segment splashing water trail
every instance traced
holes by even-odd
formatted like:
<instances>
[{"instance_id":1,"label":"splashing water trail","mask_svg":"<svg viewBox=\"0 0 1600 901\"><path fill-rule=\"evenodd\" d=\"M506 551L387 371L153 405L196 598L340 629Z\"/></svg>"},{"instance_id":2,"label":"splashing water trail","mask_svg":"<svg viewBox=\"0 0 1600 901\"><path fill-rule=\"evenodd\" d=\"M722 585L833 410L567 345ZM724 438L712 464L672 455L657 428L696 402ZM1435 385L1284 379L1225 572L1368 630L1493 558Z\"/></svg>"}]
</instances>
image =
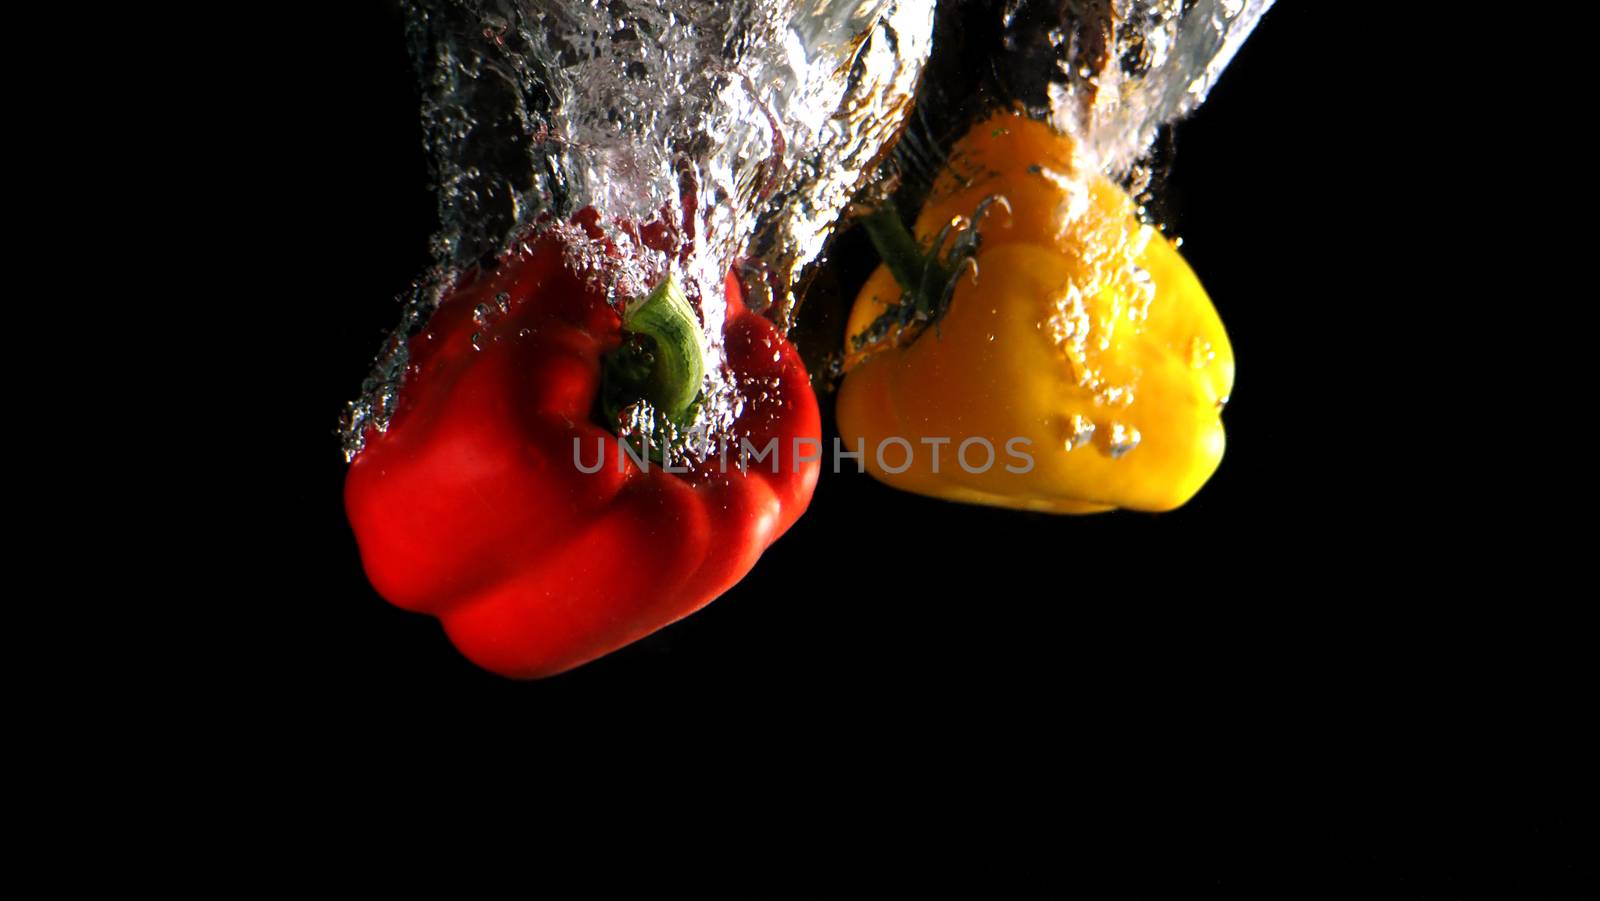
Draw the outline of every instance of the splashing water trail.
<instances>
[{"instance_id":1,"label":"splashing water trail","mask_svg":"<svg viewBox=\"0 0 1600 901\"><path fill-rule=\"evenodd\" d=\"M793 324L798 277L825 246L841 210L874 175L907 122L934 35L934 3L926 0L413 0L406 4L407 37L422 87L425 144L438 195L441 228L431 241L435 264L406 295L399 324L384 344L357 400L350 403L339 432L347 460L360 453L369 429L386 429L408 366L407 344L466 272L493 262L544 229L570 229L572 253L599 262L599 248L566 222L581 209L599 210L607 237L628 252L602 266L608 296L617 307L673 272L704 319L707 360L721 361L722 278L737 265L751 305L786 329ZM993 66L1012 97L1082 143L1095 167L1123 177L1147 155L1160 127L1196 108L1272 0L996 0L991 13L1002 37ZM745 390L717 363L710 366L699 427L715 430L737 417ZM643 247L617 224L669 223L678 246L663 250Z\"/></svg>"},{"instance_id":2,"label":"splashing water trail","mask_svg":"<svg viewBox=\"0 0 1600 901\"><path fill-rule=\"evenodd\" d=\"M1113 178L1124 176L1146 157L1161 127L1196 110L1274 0L1007 0L1003 13L1004 44L1015 67L1009 80L1056 129L1079 138L1090 161Z\"/></svg>"},{"instance_id":3,"label":"splashing water trail","mask_svg":"<svg viewBox=\"0 0 1600 901\"><path fill-rule=\"evenodd\" d=\"M825 244L839 210L874 170L903 123L930 46L933 4L909 0L777 0L711 3L695 0L416 0L407 5L407 36L422 83L425 144L437 185L441 226L431 245L437 263L410 291L400 321L347 414L340 433L348 460L361 451L368 428L385 429L407 367L406 344L469 267L490 264L537 230L555 228L586 207L601 212L607 237L630 252L604 266L607 296L618 306L673 271L704 318L708 359L721 360L721 283L732 265L741 263L751 304L787 327L793 317L795 277ZM666 251L643 248L618 223L670 223L679 245ZM713 365L706 396L723 399L738 393L720 367ZM705 405L707 417L730 419L732 400Z\"/></svg>"}]
</instances>

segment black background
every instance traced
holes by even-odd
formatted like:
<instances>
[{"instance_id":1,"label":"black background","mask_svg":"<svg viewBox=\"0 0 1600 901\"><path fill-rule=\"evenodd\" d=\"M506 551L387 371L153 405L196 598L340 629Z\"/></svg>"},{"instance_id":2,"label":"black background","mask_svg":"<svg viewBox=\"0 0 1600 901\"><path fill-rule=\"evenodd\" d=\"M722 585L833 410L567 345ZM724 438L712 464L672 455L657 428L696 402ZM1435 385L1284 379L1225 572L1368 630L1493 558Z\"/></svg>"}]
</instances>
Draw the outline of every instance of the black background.
<instances>
[{"instance_id":1,"label":"black background","mask_svg":"<svg viewBox=\"0 0 1600 901\"><path fill-rule=\"evenodd\" d=\"M182 373L174 396L219 418L197 443L151 442L196 471L213 510L193 545L163 539L167 484L135 515L160 543L128 569L159 598L116 597L133 617L159 622L161 642L125 644L178 676L170 685L91 660L92 691L130 713L127 731L84 746L100 757L154 735L152 708L176 697L184 739L168 761L335 799L344 781L379 779L392 804L454 803L474 776L545 793L558 789L682 790L692 799L659 807L670 818L696 810L703 789L732 783L754 813L821 807L820 843L847 838L876 850L885 830L854 806L908 815L927 831L1024 829L1019 854L1053 863L1065 842L1033 820L1081 816L1081 798L1112 793L1130 821L1175 822L1167 846L1211 839L1234 847L1172 874L1199 888L1268 882L1282 898L1344 876L1365 896L1456 897L1512 854L1502 835L1544 850L1541 866L1517 870L1514 885L1574 872L1572 762L1593 703L1580 678L1592 631L1578 626L1581 590L1554 578L1560 559L1587 559L1582 536L1546 543L1531 503L1546 457L1507 456L1505 433L1531 427L1516 405L1485 404L1484 381L1539 387L1538 371L1500 373L1484 342L1531 342L1524 319L1506 318L1464 235L1506 226L1441 201L1478 202L1483 174L1467 156L1477 120L1440 109L1483 71L1412 58L1413 37L1339 5L1283 1L1267 14L1198 113L1177 127L1162 212L1222 315L1239 361L1223 465L1194 501L1174 513L1058 518L950 504L892 491L861 475L824 473L809 511L738 586L689 619L580 669L542 682L518 683L481 672L456 653L433 620L388 606L368 585L344 513L336 423L400 312L396 298L424 268L435 214L421 142L415 82L395 5L380 1L314 7L228 32L208 28L161 60L184 85L214 81L195 138L169 155L216 208L159 235L163 273L210 260L219 269L205 296L176 310L217 359L209 370ZM865 243L847 234L830 252L841 282L864 275ZM158 592L181 575L198 576L198 605L168 611ZM261 59L232 58L233 36L271 24ZM566 816L552 804L508 803L507 814L540 821ZM188 244L197 226L226 246L206 255ZM265 89L245 104L233 88L247 76ZM486 761L480 771L448 761L462 754ZM601 745L591 767L568 760Z\"/></svg>"},{"instance_id":2,"label":"black background","mask_svg":"<svg viewBox=\"0 0 1600 901\"><path fill-rule=\"evenodd\" d=\"M895 492L859 474L824 473L809 511L741 584L689 619L573 672L541 682L516 683L479 671L457 654L432 619L391 608L367 584L342 508L337 420L399 312L395 299L424 267L435 215L418 125L418 98L397 11L383 3L317 30L324 40L284 57L283 131L272 138L295 190L268 200L283 210L298 316L279 346L291 358L273 387L284 414L270 425L281 455L265 473L274 535L250 625L268 649L235 666L261 671L270 695L301 716L379 710L450 710L501 722L532 722L557 709L597 712L646 699L666 711L709 700L736 717L760 711L808 712L836 723L889 723L930 712L972 729L1072 730L1079 739L1131 729L1192 748L1252 735L1280 749L1311 744L1354 763L1400 746L1391 738L1456 728L1478 705L1506 703L1504 675L1524 669L1537 635L1508 627L1492 650L1481 639L1501 627L1494 610L1462 599L1457 583L1475 577L1470 560L1440 561L1461 525L1434 502L1444 490L1416 443L1434 441L1433 424L1414 416L1397 425L1394 388L1416 365L1401 289L1361 268L1404 242L1406 201L1370 148L1389 123L1326 5L1283 3L1268 13L1198 113L1178 126L1163 214L1221 313L1237 353L1239 378L1226 414L1228 449L1219 471L1194 501L1176 512L1061 518L956 505ZM846 268L862 242L846 238L832 254Z\"/></svg>"}]
</instances>

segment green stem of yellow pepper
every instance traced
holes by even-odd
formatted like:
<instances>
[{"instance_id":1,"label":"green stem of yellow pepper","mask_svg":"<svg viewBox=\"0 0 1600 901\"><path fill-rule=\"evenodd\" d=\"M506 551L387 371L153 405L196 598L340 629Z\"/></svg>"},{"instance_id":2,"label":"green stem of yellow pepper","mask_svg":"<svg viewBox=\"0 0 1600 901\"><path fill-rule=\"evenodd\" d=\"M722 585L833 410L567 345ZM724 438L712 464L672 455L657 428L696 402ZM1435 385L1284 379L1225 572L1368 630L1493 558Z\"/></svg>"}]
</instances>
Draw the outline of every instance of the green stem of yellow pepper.
<instances>
[{"instance_id":1,"label":"green stem of yellow pepper","mask_svg":"<svg viewBox=\"0 0 1600 901\"><path fill-rule=\"evenodd\" d=\"M978 224L994 202L1010 208L1004 198L993 195L980 202L970 218L960 217L944 226L934 238L930 248L922 248L902 221L895 206L886 201L861 221L880 256L904 292L898 303L892 305L862 334L855 337L857 350L897 334L901 341L912 340L928 322L937 324L953 297L958 277L969 265L976 272L975 258L979 243Z\"/></svg>"},{"instance_id":2,"label":"green stem of yellow pepper","mask_svg":"<svg viewBox=\"0 0 1600 901\"><path fill-rule=\"evenodd\" d=\"M922 295L923 275L930 263L929 254L923 251L901 219L893 202L886 201L860 221L878 253L903 289L916 295ZM923 298L919 296L915 299L920 303Z\"/></svg>"}]
</instances>

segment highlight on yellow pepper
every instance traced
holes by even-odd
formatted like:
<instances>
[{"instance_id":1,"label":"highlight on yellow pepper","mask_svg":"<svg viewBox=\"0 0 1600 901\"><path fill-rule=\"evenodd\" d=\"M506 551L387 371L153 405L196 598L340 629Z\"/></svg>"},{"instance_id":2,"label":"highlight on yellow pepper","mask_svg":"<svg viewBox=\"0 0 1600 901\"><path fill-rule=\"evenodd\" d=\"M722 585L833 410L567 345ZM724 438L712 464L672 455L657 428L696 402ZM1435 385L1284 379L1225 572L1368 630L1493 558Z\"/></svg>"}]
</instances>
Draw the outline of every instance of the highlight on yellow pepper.
<instances>
[{"instance_id":1,"label":"highlight on yellow pepper","mask_svg":"<svg viewBox=\"0 0 1600 901\"><path fill-rule=\"evenodd\" d=\"M866 222L884 260L857 296L847 327L845 373L837 404L837 422L846 448L866 447L861 462L873 477L896 488L947 500L1057 513L1087 513L1119 508L1160 512L1181 506L1199 490L1220 464L1225 442L1220 415L1233 385L1234 361L1227 335L1207 294L1172 242L1138 219L1135 203L1119 186L1079 160L1072 139L1015 112L1001 111L978 123L956 144L916 221L914 243L889 207ZM999 461L983 466L989 458L976 438L990 445ZM880 455L874 451L886 442L899 446Z\"/></svg>"}]
</instances>

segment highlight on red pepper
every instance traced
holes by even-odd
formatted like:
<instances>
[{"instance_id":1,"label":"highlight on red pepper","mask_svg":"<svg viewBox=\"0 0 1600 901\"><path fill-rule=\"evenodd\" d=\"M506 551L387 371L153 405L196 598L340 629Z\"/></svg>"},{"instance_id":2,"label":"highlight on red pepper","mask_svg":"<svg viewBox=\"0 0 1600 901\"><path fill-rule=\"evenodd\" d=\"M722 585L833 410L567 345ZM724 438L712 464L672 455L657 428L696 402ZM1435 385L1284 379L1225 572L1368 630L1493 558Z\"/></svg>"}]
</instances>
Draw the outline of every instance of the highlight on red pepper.
<instances>
[{"instance_id":1,"label":"highlight on red pepper","mask_svg":"<svg viewBox=\"0 0 1600 901\"><path fill-rule=\"evenodd\" d=\"M639 639L699 609L745 577L765 549L794 523L809 503L819 471L821 420L800 355L771 322L747 308L736 276L726 276L717 333L708 336L700 313L671 274L617 310L592 275L571 263L571 238L553 229L514 250L491 271L474 271L451 289L424 329L409 340L409 360L395 410L385 430L370 429L346 476L345 503L369 580L381 595L399 607L437 616L455 647L480 667L517 679L558 674Z\"/></svg>"}]
</instances>

